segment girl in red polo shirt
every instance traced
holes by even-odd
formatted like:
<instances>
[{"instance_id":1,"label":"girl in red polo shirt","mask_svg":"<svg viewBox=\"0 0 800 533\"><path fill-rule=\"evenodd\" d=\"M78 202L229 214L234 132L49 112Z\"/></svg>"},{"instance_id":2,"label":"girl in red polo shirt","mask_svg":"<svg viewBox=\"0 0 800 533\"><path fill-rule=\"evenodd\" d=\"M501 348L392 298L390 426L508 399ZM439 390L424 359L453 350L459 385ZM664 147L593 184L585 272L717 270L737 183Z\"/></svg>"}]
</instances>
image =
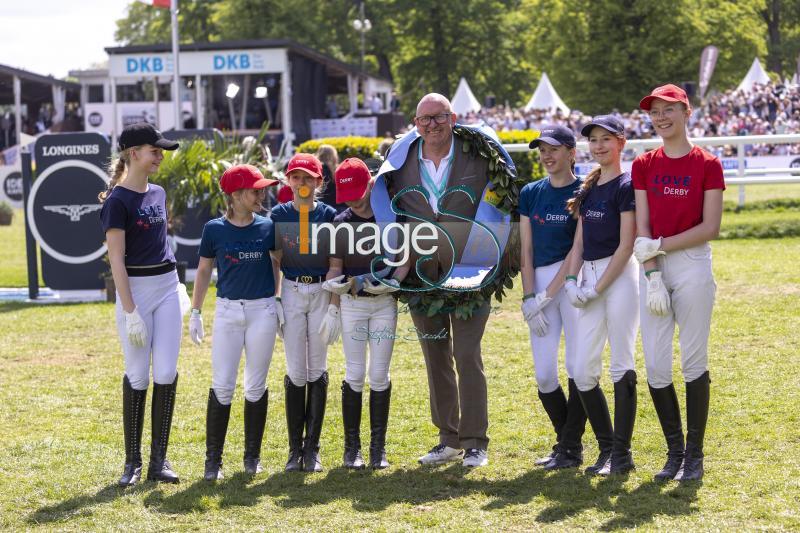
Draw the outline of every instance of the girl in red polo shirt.
<instances>
[{"instance_id":1,"label":"girl in red polo shirt","mask_svg":"<svg viewBox=\"0 0 800 533\"><path fill-rule=\"evenodd\" d=\"M639 156L633 163L632 176L635 191L637 231L634 254L643 267L640 283L641 329L649 388L668 446L668 459L662 470L655 475L656 480L700 480L703 475L703 441L707 420L709 403L708 340L716 287L712 272L710 240L718 236L721 220L724 183L722 166L718 158L692 144L688 139L686 126L691 113L691 106L684 91L672 84L656 88L640 102L640 108L648 112L656 132L664 141L663 147ZM685 444L677 396L672 381L672 343L675 325L678 324L682 370L686 385L687 434Z\"/></svg>"}]
</instances>

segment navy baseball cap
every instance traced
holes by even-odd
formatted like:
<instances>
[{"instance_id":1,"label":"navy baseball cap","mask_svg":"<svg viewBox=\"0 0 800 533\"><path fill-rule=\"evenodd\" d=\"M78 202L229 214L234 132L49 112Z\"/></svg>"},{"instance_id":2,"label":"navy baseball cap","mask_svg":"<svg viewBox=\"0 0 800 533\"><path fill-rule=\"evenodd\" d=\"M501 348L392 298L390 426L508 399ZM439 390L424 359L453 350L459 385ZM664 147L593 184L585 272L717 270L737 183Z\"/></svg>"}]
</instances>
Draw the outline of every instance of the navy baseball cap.
<instances>
[{"instance_id":1,"label":"navy baseball cap","mask_svg":"<svg viewBox=\"0 0 800 533\"><path fill-rule=\"evenodd\" d=\"M569 128L558 125L549 125L544 127L540 131L540 135L529 144L530 149L538 148L541 141L553 146L566 146L569 148L576 148L576 138L574 133Z\"/></svg>"},{"instance_id":2,"label":"navy baseball cap","mask_svg":"<svg viewBox=\"0 0 800 533\"><path fill-rule=\"evenodd\" d=\"M581 129L581 135L588 137L591 131L595 127L600 127L616 135L620 135L624 136L625 132L624 125L619 119L612 115L599 115Z\"/></svg>"},{"instance_id":3,"label":"navy baseball cap","mask_svg":"<svg viewBox=\"0 0 800 533\"><path fill-rule=\"evenodd\" d=\"M152 145L167 150L173 150L177 149L179 145L178 141L172 141L163 137L162 133L149 123L143 122L130 125L124 128L119 137L119 151L129 148L145 145Z\"/></svg>"}]
</instances>

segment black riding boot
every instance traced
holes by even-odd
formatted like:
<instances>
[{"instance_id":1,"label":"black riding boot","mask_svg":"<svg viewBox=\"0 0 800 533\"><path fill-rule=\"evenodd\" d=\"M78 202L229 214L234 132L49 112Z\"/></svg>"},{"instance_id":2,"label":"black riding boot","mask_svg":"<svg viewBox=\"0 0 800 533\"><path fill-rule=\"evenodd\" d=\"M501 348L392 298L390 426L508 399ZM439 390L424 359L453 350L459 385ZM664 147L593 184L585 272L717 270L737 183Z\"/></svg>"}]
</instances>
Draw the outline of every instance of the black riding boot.
<instances>
[{"instance_id":1,"label":"black riding boot","mask_svg":"<svg viewBox=\"0 0 800 533\"><path fill-rule=\"evenodd\" d=\"M306 400L306 386L295 386L291 381L287 374L284 379L285 393L285 407L288 433L289 455L285 468L286 471L300 471L302 468L302 448L303 432L305 420Z\"/></svg>"},{"instance_id":2,"label":"black riding boot","mask_svg":"<svg viewBox=\"0 0 800 533\"><path fill-rule=\"evenodd\" d=\"M140 480L142 467L141 446L141 439L143 428L147 390L139 390L133 389L126 374L123 379L123 421L126 459L123 473L118 482L120 486L125 487L134 485Z\"/></svg>"},{"instance_id":3,"label":"black riding boot","mask_svg":"<svg viewBox=\"0 0 800 533\"><path fill-rule=\"evenodd\" d=\"M573 379L568 380L569 395L566 406L567 408L566 419L561 432L557 452L550 462L544 466L544 470L551 470L567 468L575 468L581 465L583 461L583 450L581 441L585 428L587 417L579 396L578 390Z\"/></svg>"},{"instance_id":4,"label":"black riding boot","mask_svg":"<svg viewBox=\"0 0 800 533\"><path fill-rule=\"evenodd\" d=\"M676 474L675 479L681 481L696 481L701 480L704 474L703 459L703 442L708 416L710 396L710 383L709 372L708 371L692 382L686 383L687 428L685 456L681 470Z\"/></svg>"},{"instance_id":5,"label":"black riding boot","mask_svg":"<svg viewBox=\"0 0 800 533\"><path fill-rule=\"evenodd\" d=\"M250 475L261 473L263 469L260 463L260 456L268 409L268 396L269 392L266 388L261 398L253 402L251 402L245 399L244 410L244 455L243 460L245 472Z\"/></svg>"},{"instance_id":6,"label":"black riding boot","mask_svg":"<svg viewBox=\"0 0 800 533\"><path fill-rule=\"evenodd\" d=\"M230 417L231 405L223 405L218 400L215 392L212 387L209 391L206 422L206 457L204 473L204 479L207 481L214 481L223 479L222 464L222 459L225 440Z\"/></svg>"},{"instance_id":7,"label":"black riding boot","mask_svg":"<svg viewBox=\"0 0 800 533\"><path fill-rule=\"evenodd\" d=\"M631 450L631 442L636 415L637 401L636 390L637 376L635 370L628 370L618 382L614 383L615 408L614 417L614 433L611 459L608 471L602 470L598 473L602 475L611 474L622 474L635 470Z\"/></svg>"},{"instance_id":8,"label":"black riding boot","mask_svg":"<svg viewBox=\"0 0 800 533\"><path fill-rule=\"evenodd\" d=\"M586 468L585 472L591 474L596 474L610 462L613 443L613 428L605 396L599 384L588 391L579 391L580 398L598 443L599 453L596 463Z\"/></svg>"},{"instance_id":9,"label":"black riding boot","mask_svg":"<svg viewBox=\"0 0 800 533\"><path fill-rule=\"evenodd\" d=\"M344 430L344 443L343 466L350 469L362 469L365 467L361 452L360 429L362 410L362 400L363 396L362 392L355 392L346 381L343 381L341 386L342 396L342 415Z\"/></svg>"},{"instance_id":10,"label":"black riding boot","mask_svg":"<svg viewBox=\"0 0 800 533\"><path fill-rule=\"evenodd\" d=\"M674 479L681 467L684 456L684 437L682 428L681 415L677 397L674 386L671 384L666 387L660 388L649 387L650 394L668 447L667 460L662 470L653 476L656 481L665 481Z\"/></svg>"},{"instance_id":11,"label":"black riding boot","mask_svg":"<svg viewBox=\"0 0 800 533\"><path fill-rule=\"evenodd\" d=\"M370 408L370 467L376 469L384 469L390 466L386 458L385 445L389 414L392 385L390 381L388 388L383 391L370 390L369 406Z\"/></svg>"},{"instance_id":12,"label":"black riding boot","mask_svg":"<svg viewBox=\"0 0 800 533\"><path fill-rule=\"evenodd\" d=\"M323 468L320 460L319 449L319 444L326 406L328 382L328 373L324 372L321 377L315 381L307 383L308 396L306 406L306 432L303 450L303 470L307 472L321 472Z\"/></svg>"},{"instance_id":13,"label":"black riding boot","mask_svg":"<svg viewBox=\"0 0 800 533\"><path fill-rule=\"evenodd\" d=\"M178 377L177 374L172 384L162 384L154 383L153 388L152 411L152 432L151 453L147 477L147 481L157 481L171 483L178 483L179 479L177 474L172 470L169 462L166 457L173 415Z\"/></svg>"},{"instance_id":14,"label":"black riding boot","mask_svg":"<svg viewBox=\"0 0 800 533\"><path fill-rule=\"evenodd\" d=\"M534 465L539 466L545 466L551 462L559 450L559 446L562 436L562 430L567 418L567 399L564 394L563 390L560 386L550 393L545 393L538 391L539 398L552 424L556 434L556 443L553 447L551 453L534 461Z\"/></svg>"}]
</instances>

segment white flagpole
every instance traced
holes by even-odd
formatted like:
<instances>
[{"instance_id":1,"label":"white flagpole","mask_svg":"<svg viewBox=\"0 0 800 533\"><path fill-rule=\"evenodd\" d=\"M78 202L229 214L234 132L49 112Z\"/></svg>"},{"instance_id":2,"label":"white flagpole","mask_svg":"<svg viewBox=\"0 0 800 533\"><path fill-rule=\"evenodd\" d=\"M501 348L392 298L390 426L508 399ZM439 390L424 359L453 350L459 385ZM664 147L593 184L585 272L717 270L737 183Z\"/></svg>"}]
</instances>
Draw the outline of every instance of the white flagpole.
<instances>
[{"instance_id":1,"label":"white flagpole","mask_svg":"<svg viewBox=\"0 0 800 533\"><path fill-rule=\"evenodd\" d=\"M173 70L173 100L175 123L174 129L179 130L183 129L180 97L180 84L181 82L179 64L179 42L178 19L178 0L171 0L170 10L171 14L172 38Z\"/></svg>"}]
</instances>

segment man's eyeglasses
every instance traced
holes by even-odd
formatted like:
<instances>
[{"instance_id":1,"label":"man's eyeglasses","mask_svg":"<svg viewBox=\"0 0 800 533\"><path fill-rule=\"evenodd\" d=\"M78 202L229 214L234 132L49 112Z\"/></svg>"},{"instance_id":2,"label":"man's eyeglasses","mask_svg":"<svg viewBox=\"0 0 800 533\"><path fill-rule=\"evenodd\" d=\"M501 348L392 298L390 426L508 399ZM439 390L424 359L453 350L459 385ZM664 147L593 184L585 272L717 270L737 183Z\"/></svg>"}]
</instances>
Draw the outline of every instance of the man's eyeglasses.
<instances>
[{"instance_id":1,"label":"man's eyeglasses","mask_svg":"<svg viewBox=\"0 0 800 533\"><path fill-rule=\"evenodd\" d=\"M432 120L437 124L442 124L446 123L449 119L451 115L448 113L442 113L435 115L427 115L416 117L415 116L414 120L418 125L423 126L429 126Z\"/></svg>"}]
</instances>

